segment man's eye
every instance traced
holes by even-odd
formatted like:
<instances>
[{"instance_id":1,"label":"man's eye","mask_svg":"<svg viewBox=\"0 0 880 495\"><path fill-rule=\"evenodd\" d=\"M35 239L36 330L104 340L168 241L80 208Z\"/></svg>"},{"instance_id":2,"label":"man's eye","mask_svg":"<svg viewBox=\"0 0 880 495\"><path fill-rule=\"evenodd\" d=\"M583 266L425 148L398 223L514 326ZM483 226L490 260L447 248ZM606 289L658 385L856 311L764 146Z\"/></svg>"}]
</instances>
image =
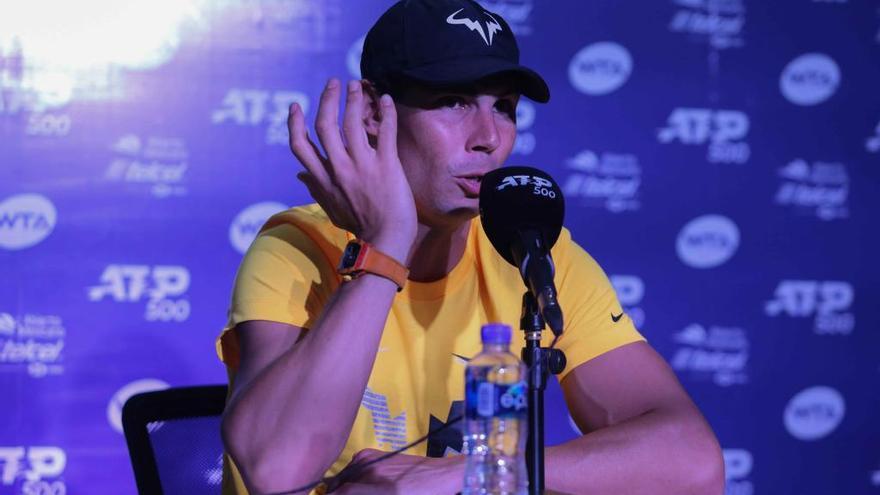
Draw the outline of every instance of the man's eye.
<instances>
[{"instance_id":1,"label":"man's eye","mask_svg":"<svg viewBox=\"0 0 880 495\"><path fill-rule=\"evenodd\" d=\"M495 105L495 109L499 112L508 115L511 119L515 120L516 116L515 104L509 100L498 100Z\"/></svg>"},{"instance_id":2,"label":"man's eye","mask_svg":"<svg viewBox=\"0 0 880 495\"><path fill-rule=\"evenodd\" d=\"M453 96L447 96L439 99L436 103L437 107L458 108L465 106L465 102L462 98Z\"/></svg>"}]
</instances>

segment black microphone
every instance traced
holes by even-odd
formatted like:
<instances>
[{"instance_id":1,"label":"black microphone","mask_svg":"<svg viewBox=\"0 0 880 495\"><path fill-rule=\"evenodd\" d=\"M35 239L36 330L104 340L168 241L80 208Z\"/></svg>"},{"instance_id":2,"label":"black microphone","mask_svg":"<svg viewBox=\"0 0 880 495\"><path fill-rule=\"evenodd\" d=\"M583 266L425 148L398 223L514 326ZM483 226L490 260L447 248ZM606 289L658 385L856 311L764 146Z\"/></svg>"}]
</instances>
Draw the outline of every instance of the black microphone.
<instances>
[{"instance_id":1,"label":"black microphone","mask_svg":"<svg viewBox=\"0 0 880 495\"><path fill-rule=\"evenodd\" d=\"M497 169L482 177L479 201L480 216L483 228L492 244L503 258L518 268L525 284L533 295L544 319L555 335L559 336L563 329L563 315L558 300L553 277L555 270L550 251L560 235L564 216L564 201L562 193L555 181L546 172L530 167L517 166Z\"/></svg>"}]
</instances>

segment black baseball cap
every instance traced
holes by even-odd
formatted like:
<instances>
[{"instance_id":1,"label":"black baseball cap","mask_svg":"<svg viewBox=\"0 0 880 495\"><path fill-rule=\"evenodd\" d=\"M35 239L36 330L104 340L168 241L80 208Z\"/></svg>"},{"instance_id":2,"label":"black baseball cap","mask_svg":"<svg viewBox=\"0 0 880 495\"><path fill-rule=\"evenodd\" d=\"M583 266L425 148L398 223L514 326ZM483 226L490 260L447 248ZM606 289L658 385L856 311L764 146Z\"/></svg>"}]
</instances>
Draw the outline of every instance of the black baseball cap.
<instances>
[{"instance_id":1,"label":"black baseball cap","mask_svg":"<svg viewBox=\"0 0 880 495\"><path fill-rule=\"evenodd\" d=\"M361 60L361 73L364 78L387 88L394 87L396 80L408 80L434 87L446 87L467 84L492 76L510 76L519 91L534 101L545 103L550 97L548 85L540 75L519 63L519 48L510 27L500 15L486 10L473 0L401 0L388 9L377 21L366 35Z\"/></svg>"}]
</instances>

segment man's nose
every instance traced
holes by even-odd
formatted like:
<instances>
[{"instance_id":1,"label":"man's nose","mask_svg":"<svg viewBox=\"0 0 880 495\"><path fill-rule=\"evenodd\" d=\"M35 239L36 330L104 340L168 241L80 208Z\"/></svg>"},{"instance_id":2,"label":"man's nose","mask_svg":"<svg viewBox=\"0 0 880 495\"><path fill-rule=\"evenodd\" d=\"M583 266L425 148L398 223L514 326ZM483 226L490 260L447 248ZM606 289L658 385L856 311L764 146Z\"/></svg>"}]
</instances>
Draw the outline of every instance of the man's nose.
<instances>
[{"instance_id":1,"label":"man's nose","mask_svg":"<svg viewBox=\"0 0 880 495\"><path fill-rule=\"evenodd\" d=\"M470 123L470 133L468 143L468 150L476 152L491 153L500 145L500 136L497 125L495 111L491 108L486 108L480 107L477 111L473 113Z\"/></svg>"}]
</instances>

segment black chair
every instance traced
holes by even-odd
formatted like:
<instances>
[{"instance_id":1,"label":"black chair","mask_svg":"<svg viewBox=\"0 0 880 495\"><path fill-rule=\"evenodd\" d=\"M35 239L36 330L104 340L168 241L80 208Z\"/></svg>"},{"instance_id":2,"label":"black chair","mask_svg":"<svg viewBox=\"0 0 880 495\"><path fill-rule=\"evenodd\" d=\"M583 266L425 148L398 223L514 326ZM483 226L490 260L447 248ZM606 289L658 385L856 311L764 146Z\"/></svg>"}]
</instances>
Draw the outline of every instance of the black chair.
<instances>
[{"instance_id":1,"label":"black chair","mask_svg":"<svg viewBox=\"0 0 880 495\"><path fill-rule=\"evenodd\" d=\"M139 495L219 494L222 478L222 461L223 449L220 431L220 422L227 392L227 385L183 387L136 394L127 400L122 410L122 421Z\"/></svg>"}]
</instances>

